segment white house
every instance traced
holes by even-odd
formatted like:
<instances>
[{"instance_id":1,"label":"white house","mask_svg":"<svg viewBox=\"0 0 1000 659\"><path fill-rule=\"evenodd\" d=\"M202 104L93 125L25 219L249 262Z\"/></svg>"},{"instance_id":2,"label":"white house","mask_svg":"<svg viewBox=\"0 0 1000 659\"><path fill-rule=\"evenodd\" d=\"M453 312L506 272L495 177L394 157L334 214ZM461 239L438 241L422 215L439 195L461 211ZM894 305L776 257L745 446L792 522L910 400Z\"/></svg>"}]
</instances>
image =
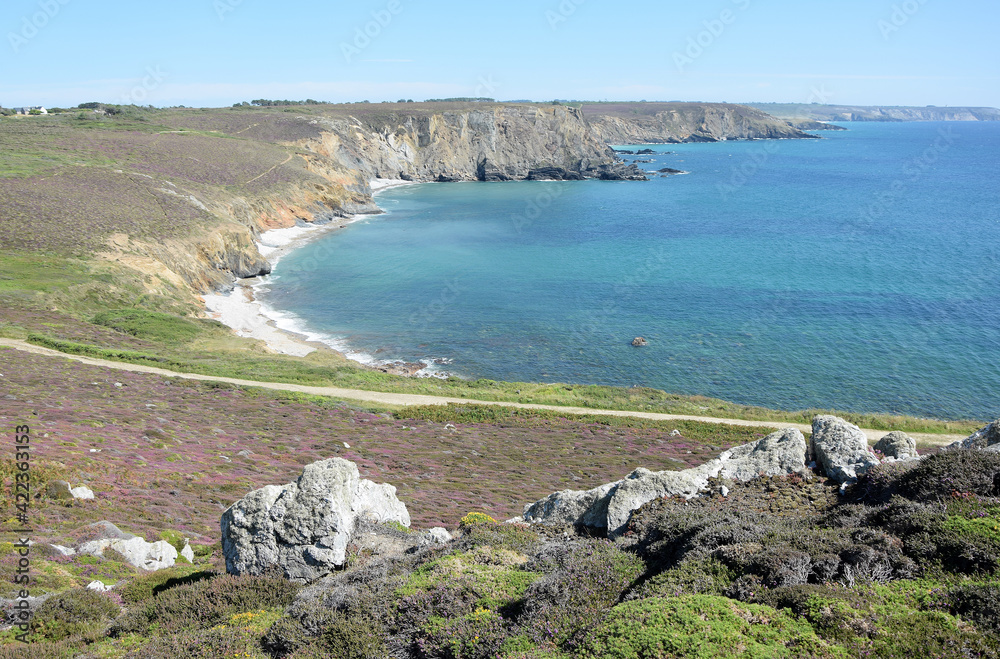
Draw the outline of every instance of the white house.
<instances>
[{"instance_id":1,"label":"white house","mask_svg":"<svg viewBox=\"0 0 1000 659\"><path fill-rule=\"evenodd\" d=\"M46 108L39 106L34 106L30 107L25 107L13 108L17 115L27 115L31 114L31 111L36 110L41 114L48 114Z\"/></svg>"}]
</instances>

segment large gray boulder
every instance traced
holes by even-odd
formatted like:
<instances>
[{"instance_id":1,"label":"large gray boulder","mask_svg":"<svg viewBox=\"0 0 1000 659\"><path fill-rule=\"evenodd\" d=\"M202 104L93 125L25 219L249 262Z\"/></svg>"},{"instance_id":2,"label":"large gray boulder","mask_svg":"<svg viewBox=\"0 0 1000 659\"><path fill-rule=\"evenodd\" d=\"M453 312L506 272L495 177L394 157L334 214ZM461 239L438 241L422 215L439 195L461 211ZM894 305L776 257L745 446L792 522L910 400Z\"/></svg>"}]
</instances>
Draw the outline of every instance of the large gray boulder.
<instances>
[{"instance_id":1,"label":"large gray boulder","mask_svg":"<svg viewBox=\"0 0 1000 659\"><path fill-rule=\"evenodd\" d=\"M534 503L524 506L523 520L528 523L541 522L551 525L575 525L579 524L595 528L606 528L607 510L610 492L619 485L620 481L605 484L591 490L583 491L566 490L554 493Z\"/></svg>"},{"instance_id":2,"label":"large gray boulder","mask_svg":"<svg viewBox=\"0 0 1000 659\"><path fill-rule=\"evenodd\" d=\"M969 436L969 437L949 445L946 448L950 450L957 449L972 449L985 450L995 446L1000 445L1000 420L997 420Z\"/></svg>"},{"instance_id":3,"label":"large gray boulder","mask_svg":"<svg viewBox=\"0 0 1000 659\"><path fill-rule=\"evenodd\" d=\"M807 445L804 435L797 429L791 428L773 433L760 440L730 449L721 454L719 459L722 463L721 476L732 480L749 481L762 476L776 476L797 473L803 475L809 473L806 464Z\"/></svg>"},{"instance_id":4,"label":"large gray boulder","mask_svg":"<svg viewBox=\"0 0 1000 659\"><path fill-rule=\"evenodd\" d=\"M272 568L280 569L286 578L299 582L311 582L343 566L346 561L346 551L359 520L379 523L393 521L408 527L411 522L405 505L396 498L394 487L361 479L356 465L339 457L307 465L296 482L281 486L267 486L250 493L227 510L221 520L223 550L228 572L235 575L260 574Z\"/></svg>"},{"instance_id":5,"label":"large gray boulder","mask_svg":"<svg viewBox=\"0 0 1000 659\"><path fill-rule=\"evenodd\" d=\"M701 466L686 470L655 472L640 468L618 483L617 487L612 490L607 506L606 526L609 537L617 537L624 532L632 513L645 504L658 498L680 496L690 500L708 487L709 478L718 476L722 466L721 460L714 460Z\"/></svg>"},{"instance_id":6,"label":"large gray boulder","mask_svg":"<svg viewBox=\"0 0 1000 659\"><path fill-rule=\"evenodd\" d=\"M886 459L901 460L906 460L918 457L916 442L913 438L901 431L895 431L889 433L881 438L874 446L874 450L884 455Z\"/></svg>"},{"instance_id":7,"label":"large gray boulder","mask_svg":"<svg viewBox=\"0 0 1000 659\"><path fill-rule=\"evenodd\" d=\"M679 496L690 499L698 495L708 487L710 478L720 477L743 481L747 481L762 476L773 476L797 473L805 475L809 473L805 463L806 443L803 434L794 428L776 432L758 441L727 450L716 459L697 467L680 471L653 472L644 468L637 469L620 481L609 483L587 491L560 491L525 507L523 518L526 522L553 525L580 525L597 529L605 529L612 538L623 533L632 512L656 498Z\"/></svg>"},{"instance_id":8,"label":"large gray boulder","mask_svg":"<svg viewBox=\"0 0 1000 659\"><path fill-rule=\"evenodd\" d=\"M869 449L867 437L858 427L842 419L824 414L815 418L812 425L811 452L823 472L831 479L840 483L852 483L869 469L879 464L879 460Z\"/></svg>"}]
</instances>

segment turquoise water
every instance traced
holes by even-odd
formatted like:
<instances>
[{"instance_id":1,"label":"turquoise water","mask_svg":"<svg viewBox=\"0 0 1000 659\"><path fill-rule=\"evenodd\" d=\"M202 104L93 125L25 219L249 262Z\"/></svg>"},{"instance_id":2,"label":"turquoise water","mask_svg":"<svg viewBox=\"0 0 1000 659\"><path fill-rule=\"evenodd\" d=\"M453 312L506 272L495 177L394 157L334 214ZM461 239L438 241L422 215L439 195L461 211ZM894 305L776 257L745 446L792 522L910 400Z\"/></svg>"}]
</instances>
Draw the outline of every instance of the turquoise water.
<instances>
[{"instance_id":1,"label":"turquoise water","mask_svg":"<svg viewBox=\"0 0 1000 659\"><path fill-rule=\"evenodd\" d=\"M279 263L263 297L271 307L296 316L302 325L378 359L446 362L435 367L469 378L646 386L783 409L814 407L987 420L1000 414L1000 123L915 123L907 124L848 124L850 131L823 133L825 139L655 146L655 162L639 165L649 171L671 166L691 173L643 182L545 182L426 184L390 190L377 198L387 214L366 219L294 251ZM637 335L650 341L644 349L629 345Z\"/></svg>"}]
</instances>

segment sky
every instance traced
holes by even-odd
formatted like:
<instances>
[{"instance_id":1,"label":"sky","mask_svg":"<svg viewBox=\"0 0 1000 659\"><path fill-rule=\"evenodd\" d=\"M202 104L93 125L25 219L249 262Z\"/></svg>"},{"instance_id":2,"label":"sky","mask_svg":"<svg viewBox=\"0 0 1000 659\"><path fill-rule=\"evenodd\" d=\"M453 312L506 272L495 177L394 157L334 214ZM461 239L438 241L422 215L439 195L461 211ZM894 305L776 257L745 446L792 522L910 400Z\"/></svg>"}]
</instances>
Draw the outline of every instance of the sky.
<instances>
[{"instance_id":1,"label":"sky","mask_svg":"<svg viewBox=\"0 0 1000 659\"><path fill-rule=\"evenodd\" d=\"M871 105L1000 106L1000 4L994 0L716 0L703 1L509 0L494 2L439 0L266 1L260 0L3 0L0 16L0 106L38 105L68 107L90 101L151 105L224 106L260 98L341 102L466 97L547 101L552 99L817 103Z\"/></svg>"}]
</instances>

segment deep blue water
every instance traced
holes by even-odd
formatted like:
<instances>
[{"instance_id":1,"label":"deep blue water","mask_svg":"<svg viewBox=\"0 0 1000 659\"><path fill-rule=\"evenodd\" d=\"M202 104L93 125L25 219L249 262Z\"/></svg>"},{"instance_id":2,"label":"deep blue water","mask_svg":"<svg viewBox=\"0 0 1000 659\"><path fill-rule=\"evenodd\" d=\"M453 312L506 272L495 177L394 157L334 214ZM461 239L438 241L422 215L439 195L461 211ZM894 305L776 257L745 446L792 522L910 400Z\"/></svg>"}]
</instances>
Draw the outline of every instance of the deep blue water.
<instances>
[{"instance_id":1,"label":"deep blue water","mask_svg":"<svg viewBox=\"0 0 1000 659\"><path fill-rule=\"evenodd\" d=\"M824 139L653 146L659 155L643 169L678 168L691 174L640 182L546 182L427 184L391 190L377 197L387 214L363 220L293 252L280 262L263 298L276 309L295 314L304 325L381 359L450 360L447 370L458 375L506 380L641 385L782 409L814 407L988 420L1000 416L1000 123L852 124L848 132L823 132ZM640 350L629 344L638 335L650 341Z\"/></svg>"}]
</instances>

